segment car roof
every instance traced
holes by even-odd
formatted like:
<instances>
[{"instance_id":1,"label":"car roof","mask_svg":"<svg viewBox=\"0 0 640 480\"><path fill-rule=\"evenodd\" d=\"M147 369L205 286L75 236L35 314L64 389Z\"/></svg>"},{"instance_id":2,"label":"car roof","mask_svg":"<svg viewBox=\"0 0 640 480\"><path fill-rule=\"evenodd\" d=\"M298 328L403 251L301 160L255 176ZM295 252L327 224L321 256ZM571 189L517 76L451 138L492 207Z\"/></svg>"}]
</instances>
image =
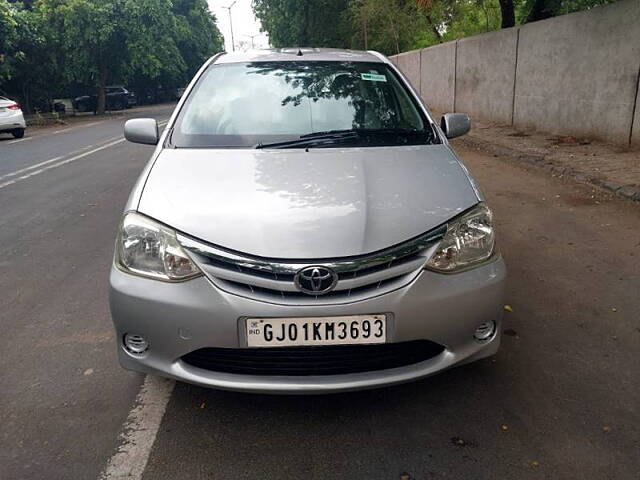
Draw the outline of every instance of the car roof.
<instances>
[{"instance_id":1,"label":"car roof","mask_svg":"<svg viewBox=\"0 0 640 480\"><path fill-rule=\"evenodd\" d=\"M218 57L215 61L216 64L248 62L255 62L276 61L280 62L289 61L340 61L363 62L388 63L387 59L379 53L371 51L361 51L344 49L295 47L289 48L250 50L243 52L227 52Z\"/></svg>"}]
</instances>

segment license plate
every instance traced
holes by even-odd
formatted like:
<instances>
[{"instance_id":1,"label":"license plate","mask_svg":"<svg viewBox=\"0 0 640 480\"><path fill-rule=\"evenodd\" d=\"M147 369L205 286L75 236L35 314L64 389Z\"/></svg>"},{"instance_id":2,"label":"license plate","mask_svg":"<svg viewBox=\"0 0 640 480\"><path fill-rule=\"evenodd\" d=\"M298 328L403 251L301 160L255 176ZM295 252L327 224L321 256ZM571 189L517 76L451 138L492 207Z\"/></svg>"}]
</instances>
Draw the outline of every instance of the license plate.
<instances>
[{"instance_id":1,"label":"license plate","mask_svg":"<svg viewBox=\"0 0 640 480\"><path fill-rule=\"evenodd\" d=\"M382 314L364 315L325 317L280 318L246 318L246 325L247 343L249 347L313 346L322 345L363 344L371 344L386 343L386 316Z\"/></svg>"}]
</instances>

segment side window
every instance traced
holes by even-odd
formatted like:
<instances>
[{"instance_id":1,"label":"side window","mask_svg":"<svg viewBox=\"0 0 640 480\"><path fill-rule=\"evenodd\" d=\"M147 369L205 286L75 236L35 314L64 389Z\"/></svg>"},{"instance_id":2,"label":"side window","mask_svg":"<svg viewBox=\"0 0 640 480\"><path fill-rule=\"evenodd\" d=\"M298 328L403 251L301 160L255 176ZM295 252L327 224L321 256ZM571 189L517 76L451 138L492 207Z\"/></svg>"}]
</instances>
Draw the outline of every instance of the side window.
<instances>
[{"instance_id":1,"label":"side window","mask_svg":"<svg viewBox=\"0 0 640 480\"><path fill-rule=\"evenodd\" d=\"M423 123L414 103L409 99L410 92L404 88L394 76L390 75L394 93L397 101L400 105L400 111L403 118L402 119L405 124L404 127L415 128L423 128Z\"/></svg>"}]
</instances>

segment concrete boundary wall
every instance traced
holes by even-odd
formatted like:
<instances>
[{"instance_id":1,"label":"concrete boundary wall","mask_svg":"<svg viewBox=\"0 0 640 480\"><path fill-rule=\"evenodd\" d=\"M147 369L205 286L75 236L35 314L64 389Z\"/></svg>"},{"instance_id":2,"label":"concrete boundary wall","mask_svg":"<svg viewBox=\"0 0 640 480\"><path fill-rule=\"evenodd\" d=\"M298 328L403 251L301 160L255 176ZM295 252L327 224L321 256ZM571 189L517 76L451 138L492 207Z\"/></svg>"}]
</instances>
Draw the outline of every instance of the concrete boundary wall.
<instances>
[{"instance_id":1,"label":"concrete boundary wall","mask_svg":"<svg viewBox=\"0 0 640 480\"><path fill-rule=\"evenodd\" d=\"M398 55L391 58L409 79L430 108L440 111L463 111L475 118L503 123L524 129L545 131L556 134L595 138L615 143L640 145L640 0L621 0L616 3L517 27L488 33Z\"/></svg>"},{"instance_id":2,"label":"concrete boundary wall","mask_svg":"<svg viewBox=\"0 0 640 480\"><path fill-rule=\"evenodd\" d=\"M512 28L487 34L461 39L458 43L456 76L455 105L456 109L463 111L478 119L498 121L502 123L512 123L513 96L516 68L515 60L518 37L518 29Z\"/></svg>"},{"instance_id":3,"label":"concrete boundary wall","mask_svg":"<svg viewBox=\"0 0 640 480\"><path fill-rule=\"evenodd\" d=\"M421 79L420 70L420 51L412 51L398 55L398 66L400 69L408 79L417 92L420 92Z\"/></svg>"},{"instance_id":4,"label":"concrete boundary wall","mask_svg":"<svg viewBox=\"0 0 640 480\"><path fill-rule=\"evenodd\" d=\"M455 77L456 55L456 42L450 42L439 45L420 51L420 58L421 86L420 93L425 102L433 108L440 111L454 111L455 107Z\"/></svg>"}]
</instances>

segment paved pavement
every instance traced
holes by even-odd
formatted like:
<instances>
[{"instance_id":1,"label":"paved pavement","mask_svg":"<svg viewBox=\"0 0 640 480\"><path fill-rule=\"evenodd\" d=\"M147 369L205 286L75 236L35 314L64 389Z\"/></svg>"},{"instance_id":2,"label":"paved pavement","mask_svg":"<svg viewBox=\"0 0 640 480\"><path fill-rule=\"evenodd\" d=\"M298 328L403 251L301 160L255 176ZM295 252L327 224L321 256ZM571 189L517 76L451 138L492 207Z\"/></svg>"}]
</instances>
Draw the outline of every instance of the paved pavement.
<instances>
[{"instance_id":1,"label":"paved pavement","mask_svg":"<svg viewBox=\"0 0 640 480\"><path fill-rule=\"evenodd\" d=\"M0 141L0 323L4 332L0 339L0 479L93 479L130 470L131 478L158 479L183 478L311 478L398 479L404 471L417 479L445 478L462 479L637 479L640 468L640 295L640 211L636 203L603 197L589 188L550 178L547 173L462 147L459 151L483 187L499 221L499 243L509 267L508 304L503 347L497 356L413 384L367 392L315 397L274 397L214 391L182 384L163 383L121 370L117 365L106 297L106 285L116 227L129 190L153 149L120 142L123 117L92 125L82 124L60 133L46 130L23 142ZM141 113L166 120L171 110L166 106Z\"/></svg>"},{"instance_id":2,"label":"paved pavement","mask_svg":"<svg viewBox=\"0 0 640 480\"><path fill-rule=\"evenodd\" d=\"M169 117L172 105L128 112L127 117L103 119L92 125L82 124L61 133L54 133L68 127L43 129L32 135L28 130L24 142L0 141L0 278L2 334L0 338L0 479L73 479L96 478L115 448L117 437L142 381L141 377L121 370L117 365L106 297L106 288L117 224L130 189L153 149L121 142L68 163L63 162L121 139L124 120L134 114L151 115L161 120Z\"/></svg>"},{"instance_id":3,"label":"paved pavement","mask_svg":"<svg viewBox=\"0 0 640 480\"><path fill-rule=\"evenodd\" d=\"M569 136L558 136L543 132L526 132L506 125L480 121L474 121L474 127L470 133L459 141L469 148L479 150L498 157L508 157L516 161L533 164L545 170L553 176L570 178L596 187L608 193L632 200L640 202L640 148L615 145Z\"/></svg>"}]
</instances>

